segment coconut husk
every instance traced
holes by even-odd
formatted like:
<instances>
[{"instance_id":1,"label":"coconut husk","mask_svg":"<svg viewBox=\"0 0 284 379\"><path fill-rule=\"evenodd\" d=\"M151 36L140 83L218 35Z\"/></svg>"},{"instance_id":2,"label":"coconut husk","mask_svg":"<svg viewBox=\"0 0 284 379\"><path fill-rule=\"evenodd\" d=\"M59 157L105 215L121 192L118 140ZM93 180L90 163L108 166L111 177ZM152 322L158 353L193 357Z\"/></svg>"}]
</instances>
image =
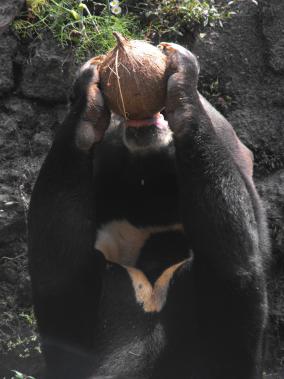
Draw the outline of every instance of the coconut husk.
<instances>
[{"instance_id":1,"label":"coconut husk","mask_svg":"<svg viewBox=\"0 0 284 379\"><path fill-rule=\"evenodd\" d=\"M118 33L114 33L118 41L116 47L109 52L99 67L101 87L109 107L112 111L122 116L126 119L142 119L150 117L161 110L165 106L166 88L167 83L165 75L166 65L166 58L161 50L147 42L138 40L129 40L123 37Z\"/></svg>"}]
</instances>

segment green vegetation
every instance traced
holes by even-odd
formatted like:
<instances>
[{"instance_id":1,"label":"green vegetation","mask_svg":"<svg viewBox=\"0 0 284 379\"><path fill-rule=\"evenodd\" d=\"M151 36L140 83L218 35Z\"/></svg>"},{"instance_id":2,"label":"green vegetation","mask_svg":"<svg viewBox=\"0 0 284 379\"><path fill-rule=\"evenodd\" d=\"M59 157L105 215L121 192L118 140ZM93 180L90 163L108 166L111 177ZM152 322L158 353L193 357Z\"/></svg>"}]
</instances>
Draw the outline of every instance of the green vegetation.
<instances>
[{"instance_id":1,"label":"green vegetation","mask_svg":"<svg viewBox=\"0 0 284 379\"><path fill-rule=\"evenodd\" d=\"M203 29L208 26L214 26L218 25L223 26L223 21L235 13L231 9L233 4L238 0L231 1L225 6L220 7L216 5L214 0L183 0L179 1L173 0L166 0L162 1L158 0L153 0L141 4L141 9L144 9L144 13L147 20L148 32L156 32L160 36L164 38L178 39L178 38L183 36L186 32L191 33L195 33Z\"/></svg>"},{"instance_id":2,"label":"green vegetation","mask_svg":"<svg viewBox=\"0 0 284 379\"><path fill-rule=\"evenodd\" d=\"M27 0L27 9L22 15L22 17L16 20L13 25L15 31L22 37L26 37L41 36L44 31L50 31L63 47L69 45L76 47L76 54L79 59L84 57L88 51L94 51L98 54L102 54L111 48L115 42L112 32L117 31L127 36L137 38L143 38L143 34L139 31L139 23L135 15L128 14L117 16L113 15L106 4L99 4L99 10L97 3L93 3L93 8L91 11L86 3L75 0Z\"/></svg>"},{"instance_id":3,"label":"green vegetation","mask_svg":"<svg viewBox=\"0 0 284 379\"><path fill-rule=\"evenodd\" d=\"M4 324L8 325L13 324L18 326L18 330L16 329L13 336L7 335L3 342L4 347L6 352L15 351L20 358L27 358L34 352L41 353L38 337L35 331L36 327L36 323L34 315L31 310L27 310L15 316L12 312L3 312L3 321L0 326L1 326L1 331L3 334L3 329ZM20 332L24 329L28 331L25 336Z\"/></svg>"},{"instance_id":4,"label":"green vegetation","mask_svg":"<svg viewBox=\"0 0 284 379\"><path fill-rule=\"evenodd\" d=\"M11 371L15 374L14 375L11 379L36 379L33 377L24 375L24 374L18 371L14 370Z\"/></svg>"},{"instance_id":5,"label":"green vegetation","mask_svg":"<svg viewBox=\"0 0 284 379\"><path fill-rule=\"evenodd\" d=\"M36 332L36 322L32 310L28 309L22 310L22 312L18 314L14 309L3 311L3 316L0 323L0 331L1 339L0 350L3 355L11 353L15 356L18 356L21 360L32 357L40 356L41 351L38 336ZM10 379L35 379L34 377L26 375L16 370L11 370L11 375Z\"/></svg>"},{"instance_id":6,"label":"green vegetation","mask_svg":"<svg viewBox=\"0 0 284 379\"><path fill-rule=\"evenodd\" d=\"M221 7L216 6L214 0L167 0L163 1L155 0L134 1L130 0L118 1L107 1L97 2L89 0L28 0L26 9L13 25L14 29L19 36L25 38L31 38L35 36L41 36L43 32L50 31L62 46L74 46L78 60L84 59L89 52L100 54L104 53L114 45L113 31L117 31L132 38L150 38L157 34L159 38L176 40L187 32L192 33L217 24L222 25L222 21L231 15L230 7L236 0L229 2L227 6Z\"/></svg>"}]
</instances>

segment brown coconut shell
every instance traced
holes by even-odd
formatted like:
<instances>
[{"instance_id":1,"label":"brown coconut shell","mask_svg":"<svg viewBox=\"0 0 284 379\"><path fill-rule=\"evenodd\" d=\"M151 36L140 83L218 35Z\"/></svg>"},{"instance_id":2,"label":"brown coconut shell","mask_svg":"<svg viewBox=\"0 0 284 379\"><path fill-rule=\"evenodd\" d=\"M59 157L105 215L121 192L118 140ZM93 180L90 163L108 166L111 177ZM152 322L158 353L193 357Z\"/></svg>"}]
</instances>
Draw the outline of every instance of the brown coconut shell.
<instances>
[{"instance_id":1,"label":"brown coconut shell","mask_svg":"<svg viewBox=\"0 0 284 379\"><path fill-rule=\"evenodd\" d=\"M166 67L166 57L160 49L144 41L136 40L129 40L125 38L118 33L114 33L117 39L117 46L108 53L99 68L101 87L109 107L112 111L122 116L127 119L141 119L148 118L161 110L165 104L167 82L165 73Z\"/></svg>"}]
</instances>

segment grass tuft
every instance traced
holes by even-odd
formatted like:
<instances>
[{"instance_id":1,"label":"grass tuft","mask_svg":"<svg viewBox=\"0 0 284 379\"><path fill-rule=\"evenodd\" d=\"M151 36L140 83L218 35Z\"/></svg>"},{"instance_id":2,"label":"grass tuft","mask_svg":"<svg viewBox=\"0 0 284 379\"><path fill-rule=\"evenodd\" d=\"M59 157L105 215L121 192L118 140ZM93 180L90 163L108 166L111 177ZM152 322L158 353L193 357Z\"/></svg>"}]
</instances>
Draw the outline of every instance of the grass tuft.
<instances>
[{"instance_id":1,"label":"grass tuft","mask_svg":"<svg viewBox=\"0 0 284 379\"><path fill-rule=\"evenodd\" d=\"M230 1L226 6L217 6L214 0L163 0L147 0L135 2L131 0L118 2L119 6L113 7L109 1L97 2L89 0L27 0L27 8L13 24L14 31L22 38L28 38L41 37L44 32L50 31L62 47L69 46L74 47L76 57L81 61L92 53L103 54L113 47L115 43L113 32L118 32L130 38L138 39L151 38L155 35L163 39L176 41L187 33L195 33L217 24L222 26L222 22L233 14L230 7L239 0Z\"/></svg>"},{"instance_id":2,"label":"grass tuft","mask_svg":"<svg viewBox=\"0 0 284 379\"><path fill-rule=\"evenodd\" d=\"M139 23L137 16L129 14L114 16L109 10L107 4L93 3L93 10L89 9L86 3L75 0L27 0L27 8L20 18L14 21L13 28L18 35L23 38L32 38L36 36L40 37L45 31L50 31L58 42L64 47L69 46L74 47L75 53L78 60L82 60L91 52L95 52L95 54L103 54L115 45L114 31L119 32L128 37L135 38L143 38L144 35Z\"/></svg>"}]
</instances>

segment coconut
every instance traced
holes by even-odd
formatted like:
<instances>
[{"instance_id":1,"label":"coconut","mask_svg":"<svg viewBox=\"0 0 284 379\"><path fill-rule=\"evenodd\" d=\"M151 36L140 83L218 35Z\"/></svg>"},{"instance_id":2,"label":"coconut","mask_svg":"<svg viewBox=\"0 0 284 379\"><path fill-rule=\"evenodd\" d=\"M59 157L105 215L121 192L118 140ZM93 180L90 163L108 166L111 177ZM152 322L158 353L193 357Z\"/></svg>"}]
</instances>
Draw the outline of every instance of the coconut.
<instances>
[{"instance_id":1,"label":"coconut","mask_svg":"<svg viewBox=\"0 0 284 379\"><path fill-rule=\"evenodd\" d=\"M166 68L166 57L160 49L147 42L138 40L128 40L118 33L114 33L117 40L117 46L109 52L99 67L100 79L101 87L109 108L114 112L122 116L126 119L144 119L152 116L163 108L165 104L166 90L166 84L167 84L165 72Z\"/></svg>"}]
</instances>

